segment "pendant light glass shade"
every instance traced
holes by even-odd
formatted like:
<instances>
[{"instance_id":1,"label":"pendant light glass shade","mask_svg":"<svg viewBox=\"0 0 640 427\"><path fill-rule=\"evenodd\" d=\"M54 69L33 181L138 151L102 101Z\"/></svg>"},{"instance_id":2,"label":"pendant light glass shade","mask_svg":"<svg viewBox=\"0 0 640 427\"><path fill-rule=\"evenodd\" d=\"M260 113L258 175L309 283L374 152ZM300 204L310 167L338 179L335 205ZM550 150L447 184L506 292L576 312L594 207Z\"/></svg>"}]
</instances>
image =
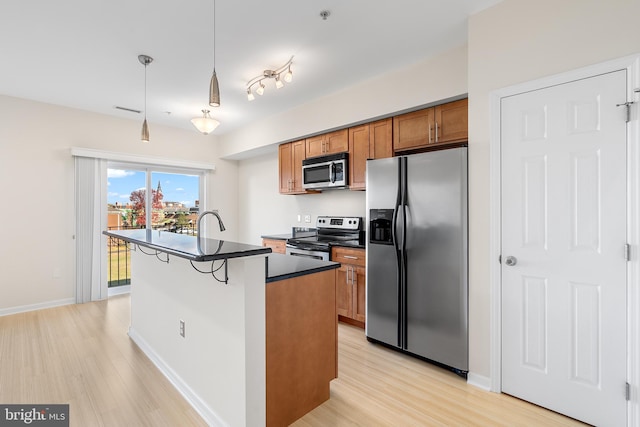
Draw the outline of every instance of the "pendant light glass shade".
<instances>
[{"instance_id":1,"label":"pendant light glass shade","mask_svg":"<svg viewBox=\"0 0 640 427\"><path fill-rule=\"evenodd\" d=\"M214 68L210 83L209 100L209 105L215 107L220 107L220 95L218 81L215 69Z\"/></svg>"},{"instance_id":2,"label":"pendant light glass shade","mask_svg":"<svg viewBox=\"0 0 640 427\"><path fill-rule=\"evenodd\" d=\"M288 83L292 82L292 73L290 65L287 72L284 76L284 81Z\"/></svg>"},{"instance_id":3,"label":"pendant light glass shade","mask_svg":"<svg viewBox=\"0 0 640 427\"><path fill-rule=\"evenodd\" d=\"M210 117L209 110L202 110L203 114L203 117L199 117L191 119L192 124L202 133L206 135L212 132L219 126L220 122Z\"/></svg>"},{"instance_id":4,"label":"pendant light glass shade","mask_svg":"<svg viewBox=\"0 0 640 427\"><path fill-rule=\"evenodd\" d=\"M144 142L149 142L149 131L147 122L146 117L143 122L141 134L141 140Z\"/></svg>"}]
</instances>

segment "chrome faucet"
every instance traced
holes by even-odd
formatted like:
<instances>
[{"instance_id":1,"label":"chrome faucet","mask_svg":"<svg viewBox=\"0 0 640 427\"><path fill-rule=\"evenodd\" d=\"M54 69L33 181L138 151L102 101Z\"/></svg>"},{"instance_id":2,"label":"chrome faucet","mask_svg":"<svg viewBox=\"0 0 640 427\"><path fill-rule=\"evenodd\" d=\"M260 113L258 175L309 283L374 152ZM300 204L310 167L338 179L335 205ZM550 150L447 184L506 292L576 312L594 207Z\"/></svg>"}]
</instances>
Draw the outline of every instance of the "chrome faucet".
<instances>
[{"instance_id":1,"label":"chrome faucet","mask_svg":"<svg viewBox=\"0 0 640 427\"><path fill-rule=\"evenodd\" d=\"M210 210L212 211L205 211L201 213L198 217L197 222L198 235L200 236L201 224L202 218L208 214L211 214L215 216L218 220L219 226L219 228L221 232L226 230L221 218L217 212L218 211L214 211Z\"/></svg>"}]
</instances>

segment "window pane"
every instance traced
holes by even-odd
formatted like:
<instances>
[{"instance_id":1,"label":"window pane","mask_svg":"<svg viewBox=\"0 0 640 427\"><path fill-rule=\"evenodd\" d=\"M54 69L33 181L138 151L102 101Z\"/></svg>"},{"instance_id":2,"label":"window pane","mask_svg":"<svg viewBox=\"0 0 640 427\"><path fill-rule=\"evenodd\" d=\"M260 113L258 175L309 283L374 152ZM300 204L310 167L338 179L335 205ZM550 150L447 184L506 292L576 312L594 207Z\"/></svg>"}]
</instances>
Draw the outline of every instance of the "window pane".
<instances>
[{"instance_id":1,"label":"window pane","mask_svg":"<svg viewBox=\"0 0 640 427\"><path fill-rule=\"evenodd\" d=\"M108 168L108 186L107 190L108 196L108 225L110 229L137 228L145 227L145 201L146 171L134 170L114 169Z\"/></svg>"},{"instance_id":2,"label":"window pane","mask_svg":"<svg viewBox=\"0 0 640 427\"><path fill-rule=\"evenodd\" d=\"M153 196L152 223L152 228L174 232L193 235L198 214L200 176L176 173L157 172L153 171L151 180L153 188L152 192Z\"/></svg>"},{"instance_id":3,"label":"window pane","mask_svg":"<svg viewBox=\"0 0 640 427\"><path fill-rule=\"evenodd\" d=\"M146 178L146 172L142 171L109 168L107 173L108 197L107 204L108 230L144 227L144 197ZM112 288L119 286L129 285L131 268L130 263L130 254L128 246L123 240L107 237L107 263L108 287ZM142 224L138 220L142 218Z\"/></svg>"}]
</instances>

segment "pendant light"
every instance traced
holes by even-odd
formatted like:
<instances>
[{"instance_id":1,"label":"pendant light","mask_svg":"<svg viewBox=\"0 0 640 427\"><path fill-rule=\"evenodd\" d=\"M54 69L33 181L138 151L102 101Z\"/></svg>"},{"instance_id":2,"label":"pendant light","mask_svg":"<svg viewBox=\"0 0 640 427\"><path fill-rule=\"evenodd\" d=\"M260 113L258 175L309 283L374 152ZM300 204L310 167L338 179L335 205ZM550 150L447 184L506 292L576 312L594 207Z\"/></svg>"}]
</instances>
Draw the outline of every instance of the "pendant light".
<instances>
[{"instance_id":1,"label":"pendant light","mask_svg":"<svg viewBox=\"0 0 640 427\"><path fill-rule=\"evenodd\" d=\"M142 127L141 136L141 140L144 142L149 142L149 132L146 115L147 109L146 103L147 99L147 84L146 71L147 67L153 60L153 58L147 55L138 55L139 62L144 65L145 69L144 90L144 119Z\"/></svg>"},{"instance_id":2,"label":"pendant light","mask_svg":"<svg viewBox=\"0 0 640 427\"><path fill-rule=\"evenodd\" d=\"M210 83L209 98L209 105L213 107L220 107L220 97L219 86L215 68L215 20L216 16L215 9L215 0L213 0L213 56L213 72Z\"/></svg>"},{"instance_id":3,"label":"pendant light","mask_svg":"<svg viewBox=\"0 0 640 427\"><path fill-rule=\"evenodd\" d=\"M198 117L191 120L192 124L202 133L206 135L212 132L217 128L220 122L212 118L209 114L209 110L204 109L200 111L202 111L203 115L202 117Z\"/></svg>"}]
</instances>

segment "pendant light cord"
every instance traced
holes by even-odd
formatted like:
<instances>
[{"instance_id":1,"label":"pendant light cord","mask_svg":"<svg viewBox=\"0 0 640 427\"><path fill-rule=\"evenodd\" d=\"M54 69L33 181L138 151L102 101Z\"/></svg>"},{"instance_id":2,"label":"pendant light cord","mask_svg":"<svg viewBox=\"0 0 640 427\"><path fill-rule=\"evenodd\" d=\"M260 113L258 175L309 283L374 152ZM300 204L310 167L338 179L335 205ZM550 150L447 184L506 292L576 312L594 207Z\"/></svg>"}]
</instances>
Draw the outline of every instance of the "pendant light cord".
<instances>
[{"instance_id":1,"label":"pendant light cord","mask_svg":"<svg viewBox=\"0 0 640 427\"><path fill-rule=\"evenodd\" d=\"M213 0L213 39L214 37L213 44L213 68L215 72L216 58L216 2L217 1Z\"/></svg>"},{"instance_id":2,"label":"pendant light cord","mask_svg":"<svg viewBox=\"0 0 640 427\"><path fill-rule=\"evenodd\" d=\"M146 121L147 115L146 116L147 107L147 63L145 60L144 69L144 112L145 116L144 117Z\"/></svg>"}]
</instances>

